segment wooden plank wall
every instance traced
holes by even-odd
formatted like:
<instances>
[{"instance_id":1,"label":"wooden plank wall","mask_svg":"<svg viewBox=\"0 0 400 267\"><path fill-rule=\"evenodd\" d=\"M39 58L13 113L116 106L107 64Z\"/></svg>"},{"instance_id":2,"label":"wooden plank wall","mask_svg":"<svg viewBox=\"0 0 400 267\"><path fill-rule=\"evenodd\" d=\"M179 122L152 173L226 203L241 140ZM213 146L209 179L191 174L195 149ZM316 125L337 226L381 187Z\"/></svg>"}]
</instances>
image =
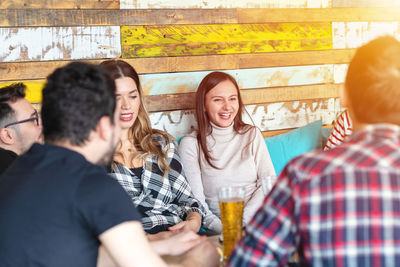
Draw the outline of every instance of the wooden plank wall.
<instances>
[{"instance_id":1,"label":"wooden plank wall","mask_svg":"<svg viewBox=\"0 0 400 267\"><path fill-rule=\"evenodd\" d=\"M325 125L330 124L341 109L340 95L348 63L357 47L378 36L387 34L399 37L400 1L341 0L103 0L1 0L0 5L0 86L20 80L28 84L28 99L33 103L40 103L42 87L46 76L55 69L73 60L83 60L97 64L105 59L121 57L131 63L140 74L153 127L166 130L176 137L186 134L196 127L192 109L194 105L194 93L201 79L210 71L219 70L229 73L236 78L240 86L246 108L254 123L268 136L321 119Z\"/></svg>"}]
</instances>

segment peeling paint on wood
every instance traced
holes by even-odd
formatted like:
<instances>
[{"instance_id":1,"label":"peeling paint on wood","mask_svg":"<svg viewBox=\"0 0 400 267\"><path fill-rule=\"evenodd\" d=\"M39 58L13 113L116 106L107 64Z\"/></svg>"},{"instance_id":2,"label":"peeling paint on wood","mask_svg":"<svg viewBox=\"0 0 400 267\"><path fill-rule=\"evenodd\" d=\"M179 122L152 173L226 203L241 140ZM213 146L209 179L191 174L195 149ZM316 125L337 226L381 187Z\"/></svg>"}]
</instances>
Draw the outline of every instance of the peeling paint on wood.
<instances>
[{"instance_id":1,"label":"peeling paint on wood","mask_svg":"<svg viewBox=\"0 0 400 267\"><path fill-rule=\"evenodd\" d=\"M389 35L393 36L400 39L400 28L398 22L334 22L332 23L333 39L333 48L336 49L352 48L356 48L380 36Z\"/></svg>"},{"instance_id":2,"label":"peeling paint on wood","mask_svg":"<svg viewBox=\"0 0 400 267\"><path fill-rule=\"evenodd\" d=\"M288 86L312 84L327 83L333 82L333 65L316 65L312 66L301 66L285 67L231 70L223 71L235 77L241 89L250 89L280 86ZM200 82L210 71L203 71L199 72L186 72L174 73L152 74L145 74L140 76L143 90L145 95L169 94L176 93L182 93L195 92Z\"/></svg>"},{"instance_id":3,"label":"peeling paint on wood","mask_svg":"<svg viewBox=\"0 0 400 267\"><path fill-rule=\"evenodd\" d=\"M303 126L313 121L321 119L324 124L330 124L335 119L337 114L340 110L340 104L339 99L329 99L311 100L288 102L274 103L262 105L247 105L246 109L253 120L255 125L263 131L289 129ZM197 127L193 112L188 110L181 111L161 112L150 113L150 119L154 128L163 130L168 132L176 138L189 133ZM245 116L246 122L252 124L251 120Z\"/></svg>"},{"instance_id":4,"label":"peeling paint on wood","mask_svg":"<svg viewBox=\"0 0 400 267\"><path fill-rule=\"evenodd\" d=\"M331 7L331 0L200 0L188 0L184 1L178 0L120 0L121 9L146 9L169 8L324 8Z\"/></svg>"},{"instance_id":5,"label":"peeling paint on wood","mask_svg":"<svg viewBox=\"0 0 400 267\"><path fill-rule=\"evenodd\" d=\"M169 56L196 55L233 54L244 53L254 53L286 51L325 50L332 48L332 35L330 23L270 23L266 24L233 24L211 25L186 25L182 26L178 25L170 26L166 25L158 26L125 26L121 27L122 50L123 58L140 57Z\"/></svg>"},{"instance_id":6,"label":"peeling paint on wood","mask_svg":"<svg viewBox=\"0 0 400 267\"><path fill-rule=\"evenodd\" d=\"M276 130L299 127L316 120L322 119L323 124L331 123L335 118L340 107L338 99L330 98L332 99L318 99L289 102L254 105L245 106L251 116L256 126L257 126L263 131Z\"/></svg>"},{"instance_id":7,"label":"peeling paint on wood","mask_svg":"<svg viewBox=\"0 0 400 267\"><path fill-rule=\"evenodd\" d=\"M246 69L236 70L228 70L224 71L234 77L238 83L240 88L245 90L250 89L278 87L306 85L333 83L334 79L333 74L334 65L312 65L310 66L297 66L287 67L265 68ZM140 75L141 84L145 95L161 95L196 92L197 88L201 81L210 71L202 71L198 72L186 72L172 73L146 74ZM45 81L35 81L38 84Z\"/></svg>"},{"instance_id":8,"label":"peeling paint on wood","mask_svg":"<svg viewBox=\"0 0 400 267\"><path fill-rule=\"evenodd\" d=\"M103 27L49 27L27 28L0 28L0 62L23 61L36 61L51 60L74 59L114 58L120 56L120 30L118 26L111 27L105 26Z\"/></svg>"},{"instance_id":9,"label":"peeling paint on wood","mask_svg":"<svg viewBox=\"0 0 400 267\"><path fill-rule=\"evenodd\" d=\"M238 69L259 68L276 67L309 65L332 64L342 64L350 62L355 50L353 49L341 49L337 50L291 52L252 54L226 55L202 56L165 57L159 58L144 58L126 59L127 62L133 66L139 74L163 73L216 70ZM55 69L69 63L71 61L43 61L39 62L13 62L0 64L0 81L18 80L21 76L25 79L43 79ZM86 61L97 65L103 61L100 59Z\"/></svg>"}]
</instances>

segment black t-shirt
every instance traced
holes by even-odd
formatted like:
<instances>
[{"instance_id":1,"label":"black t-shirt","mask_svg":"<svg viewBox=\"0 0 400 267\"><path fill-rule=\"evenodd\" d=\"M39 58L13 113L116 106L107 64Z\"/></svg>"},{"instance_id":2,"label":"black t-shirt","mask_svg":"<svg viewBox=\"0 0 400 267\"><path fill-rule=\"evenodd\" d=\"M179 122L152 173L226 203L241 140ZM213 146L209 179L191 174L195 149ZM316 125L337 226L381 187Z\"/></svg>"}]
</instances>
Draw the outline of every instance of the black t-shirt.
<instances>
[{"instance_id":1,"label":"black t-shirt","mask_svg":"<svg viewBox=\"0 0 400 267\"><path fill-rule=\"evenodd\" d=\"M107 230L123 222L134 220L140 220L140 216L136 210L129 197L119 184L108 176L104 169L87 162L82 155L67 149L55 146L34 144L27 153L19 157L9 169L1 176L0 183L0 266L5 267L33 266L82 267L96 266L99 242L98 236Z\"/></svg>"},{"instance_id":2,"label":"black t-shirt","mask_svg":"<svg viewBox=\"0 0 400 267\"><path fill-rule=\"evenodd\" d=\"M6 170L17 157L17 154L9 150L7 150L0 148L0 175Z\"/></svg>"}]
</instances>

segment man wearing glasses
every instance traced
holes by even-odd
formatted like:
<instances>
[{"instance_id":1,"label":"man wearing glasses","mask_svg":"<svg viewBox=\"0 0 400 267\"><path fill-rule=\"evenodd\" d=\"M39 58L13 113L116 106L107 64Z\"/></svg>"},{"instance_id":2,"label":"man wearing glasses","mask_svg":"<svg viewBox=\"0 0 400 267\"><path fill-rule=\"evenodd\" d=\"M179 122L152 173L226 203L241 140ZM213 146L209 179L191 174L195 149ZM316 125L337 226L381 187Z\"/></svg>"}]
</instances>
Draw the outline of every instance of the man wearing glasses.
<instances>
[{"instance_id":1,"label":"man wearing glasses","mask_svg":"<svg viewBox=\"0 0 400 267\"><path fill-rule=\"evenodd\" d=\"M0 174L4 172L17 156L22 154L28 150L33 143L42 141L42 128L39 116L37 112L29 102L25 98L25 85L21 83L16 83L0 89Z\"/></svg>"}]
</instances>

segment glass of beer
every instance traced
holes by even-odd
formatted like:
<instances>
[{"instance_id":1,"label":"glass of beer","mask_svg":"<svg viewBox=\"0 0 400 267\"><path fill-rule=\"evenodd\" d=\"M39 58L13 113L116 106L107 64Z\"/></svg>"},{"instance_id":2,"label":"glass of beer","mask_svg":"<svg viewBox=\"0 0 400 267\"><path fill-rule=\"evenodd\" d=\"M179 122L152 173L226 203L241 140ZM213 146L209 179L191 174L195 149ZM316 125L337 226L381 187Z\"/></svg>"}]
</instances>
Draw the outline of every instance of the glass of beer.
<instances>
[{"instance_id":1,"label":"glass of beer","mask_svg":"<svg viewBox=\"0 0 400 267\"><path fill-rule=\"evenodd\" d=\"M270 175L261 178L261 182L262 188L264 195L267 195L272 188L275 183L277 179L277 176L275 175Z\"/></svg>"},{"instance_id":2,"label":"glass of beer","mask_svg":"<svg viewBox=\"0 0 400 267\"><path fill-rule=\"evenodd\" d=\"M242 222L244 203L244 197L245 193L242 187L229 186L227 187L221 187L218 192L219 205L223 229L223 257L225 262L229 257L236 242L240 240L242 236Z\"/></svg>"}]
</instances>

